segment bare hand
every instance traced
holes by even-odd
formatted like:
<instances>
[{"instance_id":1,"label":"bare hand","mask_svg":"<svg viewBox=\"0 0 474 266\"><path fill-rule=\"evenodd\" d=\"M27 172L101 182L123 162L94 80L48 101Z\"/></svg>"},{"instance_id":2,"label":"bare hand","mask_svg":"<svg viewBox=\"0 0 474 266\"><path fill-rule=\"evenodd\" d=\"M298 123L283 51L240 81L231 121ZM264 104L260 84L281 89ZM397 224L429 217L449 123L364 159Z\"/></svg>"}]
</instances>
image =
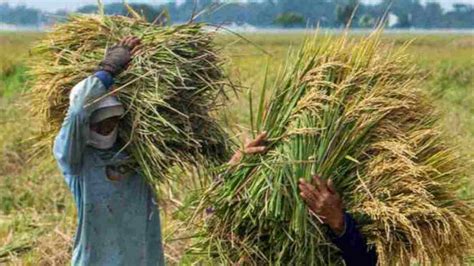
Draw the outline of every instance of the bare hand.
<instances>
[{"instance_id":1,"label":"bare hand","mask_svg":"<svg viewBox=\"0 0 474 266\"><path fill-rule=\"evenodd\" d=\"M123 38L118 45L114 46L107 50L106 55L104 59L100 64L100 68L105 71L109 72L112 76L116 76L125 70L135 54L139 51L141 42L139 38L132 36Z\"/></svg>"},{"instance_id":2,"label":"bare hand","mask_svg":"<svg viewBox=\"0 0 474 266\"><path fill-rule=\"evenodd\" d=\"M234 165L238 164L241 160L244 154L260 154L265 152L267 148L265 145L265 143L267 139L267 134L268 133L264 132L260 134L254 139L254 140L246 142L243 150L238 150L232 157L229 162L230 165Z\"/></svg>"},{"instance_id":3,"label":"bare hand","mask_svg":"<svg viewBox=\"0 0 474 266\"><path fill-rule=\"evenodd\" d=\"M340 235L344 230L344 220L343 203L340 197L334 187L332 180L330 178L327 182L323 180L318 176L313 177L314 186L302 179L299 180L300 195L308 206L311 212L316 215L333 230L336 234Z\"/></svg>"}]
</instances>

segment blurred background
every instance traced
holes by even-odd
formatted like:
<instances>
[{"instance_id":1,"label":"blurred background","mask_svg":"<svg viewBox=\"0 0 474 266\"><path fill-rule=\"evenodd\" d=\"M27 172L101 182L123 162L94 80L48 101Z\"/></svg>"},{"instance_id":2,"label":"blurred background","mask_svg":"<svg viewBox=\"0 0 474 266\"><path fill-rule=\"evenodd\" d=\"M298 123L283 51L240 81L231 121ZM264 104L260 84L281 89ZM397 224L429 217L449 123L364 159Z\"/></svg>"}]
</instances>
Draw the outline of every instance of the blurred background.
<instances>
[{"instance_id":1,"label":"blurred background","mask_svg":"<svg viewBox=\"0 0 474 266\"><path fill-rule=\"evenodd\" d=\"M305 38L314 34L311 28L320 27L323 33L338 34L351 19L351 39L366 35L386 16L384 43L398 47L411 42L406 51L415 65L426 78L422 86L435 105L441 117L440 127L469 163L468 167L474 172L474 59L474 9L472 0L448 0L430 1L408 0L381 1L333 0L292 0L228 1L194 0L170 1L144 1L127 1L153 23L173 25L193 20L205 22L228 29L217 35L215 41L226 61L225 68L231 80L243 89L231 96L221 118L234 132L248 131L249 125L249 93L257 99L267 73L267 83L271 84L289 52L298 48ZM99 9L95 0L45 0L41 1L15 0L0 0L0 264L25 265L63 265L69 262L76 220L72 198L52 158L34 158L28 152L28 140L38 125L28 113L29 74L30 51L36 41L42 38L53 25L66 20L69 13L94 13ZM182 192L189 183L170 186L162 204L162 219L167 260L171 264L188 264L195 260L182 253L188 242L189 233L183 230L187 200ZM106 14L129 15L122 1L104 1ZM465 187L461 193L472 197L473 188Z\"/></svg>"},{"instance_id":2,"label":"blurred background","mask_svg":"<svg viewBox=\"0 0 474 266\"><path fill-rule=\"evenodd\" d=\"M347 24L353 13L352 28L371 28L387 12L387 27L395 29L472 29L474 25L474 9L472 0L380 0L367 0L363 1L353 0L263 0L257 1L245 0L237 1L193 0L169 1L143 0L141 1L127 1L133 6L141 10L146 17L153 21L160 13L171 23L181 23L189 20L193 15L200 14L197 20L215 24L237 27L242 30L248 31L273 28L300 28L313 27L317 25L324 28L339 28ZM83 1L79 0L61 1L48 0L38 1L12 0L2 0L0 6L0 28L9 29L44 29L61 20L70 12L89 13L97 11L97 1L91 0ZM104 1L106 14L120 14L125 15L127 12L121 1L110 1Z\"/></svg>"}]
</instances>

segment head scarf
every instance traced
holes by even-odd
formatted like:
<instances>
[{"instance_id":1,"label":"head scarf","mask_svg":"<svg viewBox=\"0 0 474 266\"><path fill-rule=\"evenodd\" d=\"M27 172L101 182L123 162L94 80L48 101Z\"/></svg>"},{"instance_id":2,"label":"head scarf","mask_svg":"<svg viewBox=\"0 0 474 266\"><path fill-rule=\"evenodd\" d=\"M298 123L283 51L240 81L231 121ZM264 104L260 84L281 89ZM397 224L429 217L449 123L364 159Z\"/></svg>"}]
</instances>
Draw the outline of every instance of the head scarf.
<instances>
[{"instance_id":1,"label":"head scarf","mask_svg":"<svg viewBox=\"0 0 474 266\"><path fill-rule=\"evenodd\" d=\"M97 104L97 105L91 116L90 123L97 123L111 117L120 116L124 115L124 108L122 104L113 96L107 96ZM112 148L115 143L117 139L118 133L118 127L115 127L111 133L107 135L102 135L89 129L89 138L87 143L91 146L98 149L108 149Z\"/></svg>"}]
</instances>

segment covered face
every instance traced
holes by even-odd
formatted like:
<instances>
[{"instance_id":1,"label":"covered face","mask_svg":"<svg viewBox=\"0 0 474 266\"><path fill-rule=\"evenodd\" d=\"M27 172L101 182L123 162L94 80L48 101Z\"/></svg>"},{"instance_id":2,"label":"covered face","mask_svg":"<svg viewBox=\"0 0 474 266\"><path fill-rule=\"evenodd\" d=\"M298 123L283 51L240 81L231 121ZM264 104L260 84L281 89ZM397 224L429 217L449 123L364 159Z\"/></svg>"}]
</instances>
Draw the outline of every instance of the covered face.
<instances>
[{"instance_id":1,"label":"covered face","mask_svg":"<svg viewBox=\"0 0 474 266\"><path fill-rule=\"evenodd\" d=\"M89 134L88 144L93 147L100 149L107 149L111 148L115 143L117 139L118 133L118 126L120 118L124 113L124 108L122 104L113 96L107 96L102 100L98 103L96 109L92 113L90 121Z\"/></svg>"}]
</instances>

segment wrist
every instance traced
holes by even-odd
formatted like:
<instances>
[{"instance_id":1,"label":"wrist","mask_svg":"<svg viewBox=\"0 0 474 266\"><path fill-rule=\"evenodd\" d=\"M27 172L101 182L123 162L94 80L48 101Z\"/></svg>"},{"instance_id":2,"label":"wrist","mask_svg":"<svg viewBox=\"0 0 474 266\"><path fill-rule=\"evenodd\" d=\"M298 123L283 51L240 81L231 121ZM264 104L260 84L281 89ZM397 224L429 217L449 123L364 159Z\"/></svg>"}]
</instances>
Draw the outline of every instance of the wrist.
<instances>
[{"instance_id":1,"label":"wrist","mask_svg":"<svg viewBox=\"0 0 474 266\"><path fill-rule=\"evenodd\" d=\"M107 89L109 89L114 83L113 75L109 72L105 70L99 70L93 75L98 78Z\"/></svg>"},{"instance_id":2,"label":"wrist","mask_svg":"<svg viewBox=\"0 0 474 266\"><path fill-rule=\"evenodd\" d=\"M345 230L345 225L344 214L342 211L334 220L329 223L328 224L332 231L338 236L344 235L343 234Z\"/></svg>"}]
</instances>

